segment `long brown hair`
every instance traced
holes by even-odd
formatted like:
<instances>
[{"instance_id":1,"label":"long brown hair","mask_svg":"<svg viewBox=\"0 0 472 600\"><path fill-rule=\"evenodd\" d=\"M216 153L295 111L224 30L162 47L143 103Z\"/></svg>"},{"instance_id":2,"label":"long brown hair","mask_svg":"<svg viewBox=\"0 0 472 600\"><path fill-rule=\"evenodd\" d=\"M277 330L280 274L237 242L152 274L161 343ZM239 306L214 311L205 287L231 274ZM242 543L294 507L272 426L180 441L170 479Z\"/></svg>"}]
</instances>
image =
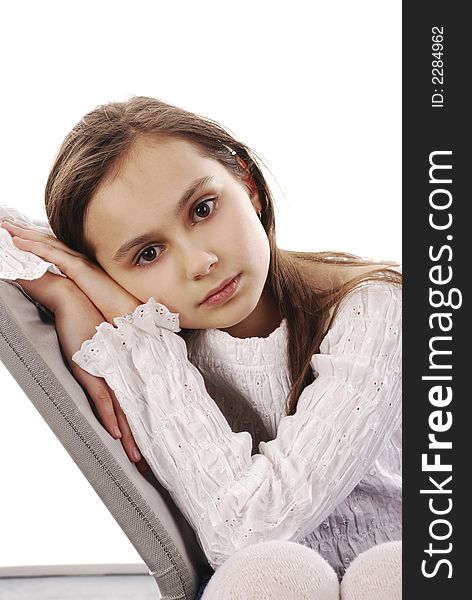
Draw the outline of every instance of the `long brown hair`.
<instances>
[{"instance_id":1,"label":"long brown hair","mask_svg":"<svg viewBox=\"0 0 472 600\"><path fill-rule=\"evenodd\" d=\"M375 265L350 254L335 252L308 253L284 250L277 247L275 234L274 199L260 167L256 153L214 121L156 99L147 97L134 97L124 102L112 102L98 107L87 114L69 133L60 147L47 181L45 192L46 213L52 229L57 238L73 249L86 255L93 263L98 264L94 251L85 235L84 224L87 209L95 192L120 166L140 136L152 136L180 138L195 144L207 157L217 160L246 185L256 185L262 207L261 221L268 237L270 249L270 266L264 290L274 298L283 318L287 318L289 367L291 379L291 388L287 401L286 414L294 415L300 394L314 379L310 363L313 354L319 351L319 346L335 315L341 299L361 282L375 279L397 284L401 283L401 274L385 265ZM238 160L239 156L246 165L253 181L248 181L248 173Z\"/></svg>"}]
</instances>

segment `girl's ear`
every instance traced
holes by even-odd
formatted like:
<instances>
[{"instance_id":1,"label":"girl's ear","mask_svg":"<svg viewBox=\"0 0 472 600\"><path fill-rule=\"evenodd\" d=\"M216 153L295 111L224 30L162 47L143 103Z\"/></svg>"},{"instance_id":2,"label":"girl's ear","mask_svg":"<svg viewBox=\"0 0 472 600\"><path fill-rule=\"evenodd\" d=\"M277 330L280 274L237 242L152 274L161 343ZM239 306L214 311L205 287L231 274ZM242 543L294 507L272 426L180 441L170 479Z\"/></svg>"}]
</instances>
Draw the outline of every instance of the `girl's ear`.
<instances>
[{"instance_id":1,"label":"girl's ear","mask_svg":"<svg viewBox=\"0 0 472 600\"><path fill-rule=\"evenodd\" d=\"M259 218L261 218L262 206L260 199L259 193L254 183L254 187L250 189L250 196L251 202Z\"/></svg>"},{"instance_id":2,"label":"girl's ear","mask_svg":"<svg viewBox=\"0 0 472 600\"><path fill-rule=\"evenodd\" d=\"M247 165L243 159L239 156L237 156L237 161L244 170L245 171L244 178L245 183L249 190L251 200L255 208L260 212L261 208L257 186L253 178ZM257 204L253 203L256 199Z\"/></svg>"},{"instance_id":3,"label":"girl's ear","mask_svg":"<svg viewBox=\"0 0 472 600\"><path fill-rule=\"evenodd\" d=\"M253 194L251 194L251 202L259 218L261 218L262 208L260 201L258 192L257 191Z\"/></svg>"}]
</instances>

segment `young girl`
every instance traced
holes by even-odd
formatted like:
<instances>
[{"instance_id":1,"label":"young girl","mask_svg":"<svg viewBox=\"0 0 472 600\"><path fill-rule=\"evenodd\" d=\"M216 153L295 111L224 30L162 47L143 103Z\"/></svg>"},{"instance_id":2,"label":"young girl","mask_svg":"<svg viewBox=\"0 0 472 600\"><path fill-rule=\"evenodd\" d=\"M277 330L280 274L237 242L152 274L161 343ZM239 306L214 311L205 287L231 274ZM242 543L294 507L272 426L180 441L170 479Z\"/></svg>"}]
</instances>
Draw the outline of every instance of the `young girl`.
<instances>
[{"instance_id":1,"label":"young girl","mask_svg":"<svg viewBox=\"0 0 472 600\"><path fill-rule=\"evenodd\" d=\"M290 252L276 247L273 199L253 151L214 122L152 98L137 97L125 102L102 105L85 116L65 139L47 181L45 201L50 230L5 207L0 216L16 216L17 223L2 222L2 279L18 280L31 298L54 313L59 340L73 371L92 397L109 432L120 438L130 458L143 465L138 449L192 526L214 572L203 598L338 598L341 589L342 598L400 598L401 471L401 275L389 265L371 264L347 254Z\"/></svg>"}]
</instances>

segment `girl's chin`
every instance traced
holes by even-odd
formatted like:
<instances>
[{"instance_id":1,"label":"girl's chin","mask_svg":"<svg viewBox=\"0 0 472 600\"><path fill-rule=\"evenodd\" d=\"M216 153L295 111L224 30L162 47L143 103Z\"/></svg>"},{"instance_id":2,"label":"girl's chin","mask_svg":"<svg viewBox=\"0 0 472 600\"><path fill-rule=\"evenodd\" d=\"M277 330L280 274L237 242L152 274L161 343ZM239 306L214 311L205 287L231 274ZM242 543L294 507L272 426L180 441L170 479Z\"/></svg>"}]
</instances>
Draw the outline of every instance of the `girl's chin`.
<instances>
[{"instance_id":1,"label":"girl's chin","mask_svg":"<svg viewBox=\"0 0 472 600\"><path fill-rule=\"evenodd\" d=\"M187 319L182 315L180 315L179 322L181 329L229 329L243 322L252 312L254 309L253 307L250 311L244 311L241 315L241 311L237 311L238 314L232 314L229 310L223 315L223 311L219 314L209 314L202 318Z\"/></svg>"}]
</instances>

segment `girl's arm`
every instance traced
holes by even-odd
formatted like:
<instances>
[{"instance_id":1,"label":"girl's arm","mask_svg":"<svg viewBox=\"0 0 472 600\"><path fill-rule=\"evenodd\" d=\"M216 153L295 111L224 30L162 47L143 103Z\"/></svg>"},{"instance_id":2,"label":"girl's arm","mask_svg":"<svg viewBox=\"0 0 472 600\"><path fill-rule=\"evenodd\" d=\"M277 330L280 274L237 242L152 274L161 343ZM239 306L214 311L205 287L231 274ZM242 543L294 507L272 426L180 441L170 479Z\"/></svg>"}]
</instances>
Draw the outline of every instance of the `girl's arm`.
<instances>
[{"instance_id":1,"label":"girl's arm","mask_svg":"<svg viewBox=\"0 0 472 600\"><path fill-rule=\"evenodd\" d=\"M102 378L92 376L72 362L72 356L86 339L92 337L96 327L106 319L84 292L53 263L43 259L31 252L20 249L14 244L12 236L19 235L54 244L79 260L81 255L72 251L58 241L47 223L29 219L16 210L1 206L0 211L0 218L15 218L16 226L3 221L0 230L0 278L10 280L39 308L54 318L55 327L62 352L76 378L85 389L93 402L104 426L113 437L121 439L124 448L130 460L137 463L138 469L143 472L148 468L141 456L132 435L126 418L113 392ZM125 304L119 304L119 311L140 304L135 298L129 305L129 296L121 297Z\"/></svg>"},{"instance_id":2,"label":"girl's arm","mask_svg":"<svg viewBox=\"0 0 472 600\"><path fill-rule=\"evenodd\" d=\"M311 364L317 378L300 396L296 413L281 419L276 439L258 444L261 453L251 456L252 440L248 432L234 433L215 402L207 393L201 374L188 360L184 341L178 335L178 318L152 298L125 317L100 325L92 340L86 341L72 359L89 373L103 377L114 391L127 417L139 447L154 472L194 528L210 564L216 568L237 550L252 542L272 539L299 540L315 529L352 490L363 477L401 422L401 290L386 284L368 284L358 288L344 300L333 325L323 341L319 354L313 356Z\"/></svg>"}]
</instances>

